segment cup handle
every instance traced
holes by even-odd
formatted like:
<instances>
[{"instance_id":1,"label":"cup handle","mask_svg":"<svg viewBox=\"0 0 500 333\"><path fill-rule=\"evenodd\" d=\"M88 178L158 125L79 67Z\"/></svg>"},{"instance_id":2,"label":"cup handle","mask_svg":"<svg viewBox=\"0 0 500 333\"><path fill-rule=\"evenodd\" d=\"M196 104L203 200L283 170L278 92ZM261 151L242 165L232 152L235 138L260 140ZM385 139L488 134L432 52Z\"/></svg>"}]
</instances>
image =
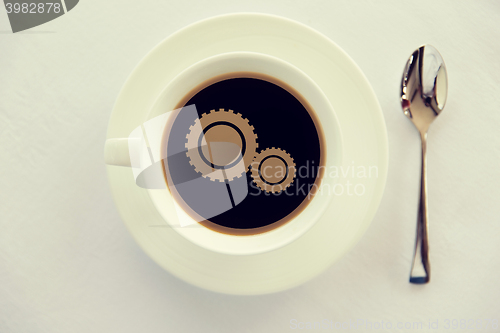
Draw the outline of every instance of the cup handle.
<instances>
[{"instance_id":1,"label":"cup handle","mask_svg":"<svg viewBox=\"0 0 500 333\"><path fill-rule=\"evenodd\" d=\"M129 138L114 138L106 140L105 144L104 155L104 160L105 164L109 165L120 166L131 167L131 163L128 144Z\"/></svg>"}]
</instances>

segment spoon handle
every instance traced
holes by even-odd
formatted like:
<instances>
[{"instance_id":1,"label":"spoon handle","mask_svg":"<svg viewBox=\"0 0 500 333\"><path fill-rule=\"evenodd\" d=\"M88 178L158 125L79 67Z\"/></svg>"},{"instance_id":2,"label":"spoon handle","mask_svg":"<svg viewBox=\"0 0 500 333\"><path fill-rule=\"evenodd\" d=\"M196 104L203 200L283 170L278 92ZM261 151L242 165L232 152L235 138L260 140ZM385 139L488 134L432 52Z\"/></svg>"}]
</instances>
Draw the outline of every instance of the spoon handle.
<instances>
[{"instance_id":1,"label":"spoon handle","mask_svg":"<svg viewBox=\"0 0 500 333\"><path fill-rule=\"evenodd\" d=\"M421 134L422 150L421 184L419 205L418 209L417 226L415 250L409 282L416 284L424 284L429 282L430 278L429 245L428 247L428 225L427 202L427 184L426 175L427 171L426 160L426 156L427 134Z\"/></svg>"}]
</instances>

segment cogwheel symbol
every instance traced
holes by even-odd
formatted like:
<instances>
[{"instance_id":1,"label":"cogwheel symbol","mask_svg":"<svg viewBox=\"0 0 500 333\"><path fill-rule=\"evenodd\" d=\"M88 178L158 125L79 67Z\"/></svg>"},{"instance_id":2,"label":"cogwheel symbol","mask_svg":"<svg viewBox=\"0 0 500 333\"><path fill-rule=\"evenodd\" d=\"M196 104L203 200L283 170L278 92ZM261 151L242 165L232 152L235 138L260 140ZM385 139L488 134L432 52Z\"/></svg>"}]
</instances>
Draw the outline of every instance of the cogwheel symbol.
<instances>
[{"instance_id":1,"label":"cogwheel symbol","mask_svg":"<svg viewBox=\"0 0 500 333\"><path fill-rule=\"evenodd\" d=\"M296 167L293 158L284 150L272 147L262 151L257 155L251 165L252 166L251 173L254 183L261 189L267 192L279 193L289 187L294 181L296 174Z\"/></svg>"},{"instance_id":2,"label":"cogwheel symbol","mask_svg":"<svg viewBox=\"0 0 500 333\"><path fill-rule=\"evenodd\" d=\"M204 113L201 118L195 120L195 124L190 127L190 131L186 137L188 142L184 145L187 149L186 155L190 158L190 164L204 177L214 181L224 182L226 179L230 181L236 177L240 177L248 171L249 167L255 156L258 145L257 140L257 136L254 131L254 127L250 125L248 119L243 118L240 113L235 113L231 110L218 109L218 111L212 110L208 113Z\"/></svg>"}]
</instances>

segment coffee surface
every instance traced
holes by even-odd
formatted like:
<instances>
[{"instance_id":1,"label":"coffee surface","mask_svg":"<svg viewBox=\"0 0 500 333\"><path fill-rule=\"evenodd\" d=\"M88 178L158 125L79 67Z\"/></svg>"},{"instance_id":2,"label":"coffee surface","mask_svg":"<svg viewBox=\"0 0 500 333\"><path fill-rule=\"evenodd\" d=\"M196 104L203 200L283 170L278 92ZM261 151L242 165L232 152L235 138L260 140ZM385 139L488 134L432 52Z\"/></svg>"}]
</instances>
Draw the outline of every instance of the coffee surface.
<instances>
[{"instance_id":1,"label":"coffee surface","mask_svg":"<svg viewBox=\"0 0 500 333\"><path fill-rule=\"evenodd\" d=\"M167 150L178 151L185 147L186 153L175 158L175 164L168 159L167 171L173 185L195 179L200 191L188 186L176 186L174 196L188 213L196 215L203 225L217 231L233 234L253 234L267 231L285 223L302 211L313 197L309 193L319 181L318 168L324 161L324 141L321 128L314 112L300 94L284 83L268 76L251 73L233 73L205 83L196 88L181 101L179 107L195 105L197 113L193 120L193 115L180 111L173 122L166 142ZM214 216L214 201L227 199L228 205ZM236 191L246 185L248 189L245 198L238 198Z\"/></svg>"}]
</instances>

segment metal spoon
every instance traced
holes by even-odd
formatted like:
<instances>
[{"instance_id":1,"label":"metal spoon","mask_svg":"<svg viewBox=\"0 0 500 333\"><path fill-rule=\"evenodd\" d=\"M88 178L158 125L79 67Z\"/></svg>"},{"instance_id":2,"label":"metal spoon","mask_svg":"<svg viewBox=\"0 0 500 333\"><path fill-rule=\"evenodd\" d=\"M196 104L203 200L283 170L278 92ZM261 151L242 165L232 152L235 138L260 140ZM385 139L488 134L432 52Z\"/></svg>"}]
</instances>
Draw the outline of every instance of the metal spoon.
<instances>
[{"instance_id":1,"label":"metal spoon","mask_svg":"<svg viewBox=\"0 0 500 333\"><path fill-rule=\"evenodd\" d=\"M446 68L443 60L437 49L430 45L423 45L413 52L408 61L402 77L401 90L401 102L404 113L413 123L420 133L422 148L421 186L417 222L417 230L415 251L410 276L410 283L421 284L428 283L430 279L430 270L428 236L427 191L426 170L426 156L427 134L428 129L433 120L440 114L446 103L448 85Z\"/></svg>"}]
</instances>

